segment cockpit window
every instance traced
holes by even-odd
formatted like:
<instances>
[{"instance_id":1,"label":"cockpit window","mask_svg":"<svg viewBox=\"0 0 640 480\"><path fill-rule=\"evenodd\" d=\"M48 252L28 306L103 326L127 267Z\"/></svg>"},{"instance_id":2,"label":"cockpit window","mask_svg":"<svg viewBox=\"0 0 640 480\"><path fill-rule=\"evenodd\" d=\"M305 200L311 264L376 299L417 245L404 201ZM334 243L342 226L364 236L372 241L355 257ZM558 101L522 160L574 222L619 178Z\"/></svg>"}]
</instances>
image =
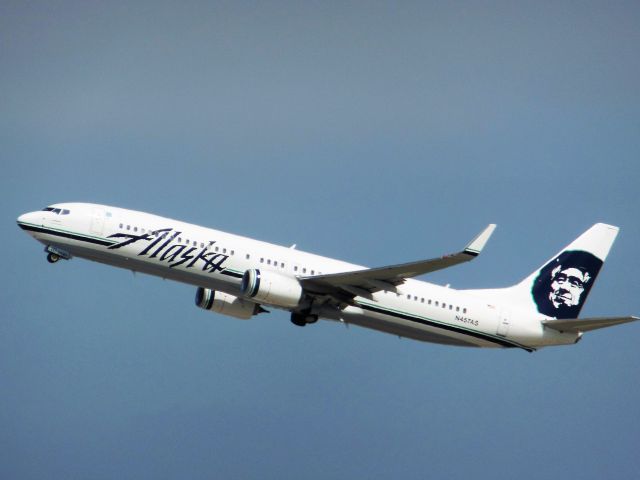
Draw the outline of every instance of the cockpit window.
<instances>
[{"instance_id":1,"label":"cockpit window","mask_svg":"<svg viewBox=\"0 0 640 480\"><path fill-rule=\"evenodd\" d=\"M70 214L70 210L51 207L47 207L42 209L42 211L46 211L51 212L58 215L66 215Z\"/></svg>"}]
</instances>

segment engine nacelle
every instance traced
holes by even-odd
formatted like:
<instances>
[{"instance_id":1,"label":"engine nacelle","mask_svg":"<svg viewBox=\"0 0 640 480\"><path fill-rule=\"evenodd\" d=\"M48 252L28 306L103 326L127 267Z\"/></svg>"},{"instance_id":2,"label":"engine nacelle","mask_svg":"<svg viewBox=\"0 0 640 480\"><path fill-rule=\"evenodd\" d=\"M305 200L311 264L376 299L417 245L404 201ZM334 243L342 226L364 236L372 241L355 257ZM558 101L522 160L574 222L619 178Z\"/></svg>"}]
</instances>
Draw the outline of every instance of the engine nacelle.
<instances>
[{"instance_id":1,"label":"engine nacelle","mask_svg":"<svg viewBox=\"0 0 640 480\"><path fill-rule=\"evenodd\" d=\"M253 316L263 311L258 304L221 292L199 287L196 292L195 303L199 308L245 320L249 319Z\"/></svg>"},{"instance_id":2,"label":"engine nacelle","mask_svg":"<svg viewBox=\"0 0 640 480\"><path fill-rule=\"evenodd\" d=\"M276 272L268 271L262 271L258 269L250 269L245 272L242 279L241 288L241 292L244 297L256 302L268 304L283 308L294 308L298 306L303 294L303 290L296 278L282 275Z\"/></svg>"}]
</instances>

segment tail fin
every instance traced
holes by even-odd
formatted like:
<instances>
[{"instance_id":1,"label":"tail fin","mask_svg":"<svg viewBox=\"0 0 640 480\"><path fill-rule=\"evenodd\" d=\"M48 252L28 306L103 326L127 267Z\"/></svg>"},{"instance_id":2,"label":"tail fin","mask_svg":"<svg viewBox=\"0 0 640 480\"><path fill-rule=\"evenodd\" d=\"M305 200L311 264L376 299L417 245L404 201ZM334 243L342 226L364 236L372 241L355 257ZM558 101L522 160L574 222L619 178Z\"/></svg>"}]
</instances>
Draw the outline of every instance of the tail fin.
<instances>
[{"instance_id":1,"label":"tail fin","mask_svg":"<svg viewBox=\"0 0 640 480\"><path fill-rule=\"evenodd\" d=\"M618 227L599 223L594 225L561 251L519 283L511 288L505 289L509 299L520 304L524 303L529 305L545 316L558 319L568 319L577 318L601 268L619 231Z\"/></svg>"}]
</instances>

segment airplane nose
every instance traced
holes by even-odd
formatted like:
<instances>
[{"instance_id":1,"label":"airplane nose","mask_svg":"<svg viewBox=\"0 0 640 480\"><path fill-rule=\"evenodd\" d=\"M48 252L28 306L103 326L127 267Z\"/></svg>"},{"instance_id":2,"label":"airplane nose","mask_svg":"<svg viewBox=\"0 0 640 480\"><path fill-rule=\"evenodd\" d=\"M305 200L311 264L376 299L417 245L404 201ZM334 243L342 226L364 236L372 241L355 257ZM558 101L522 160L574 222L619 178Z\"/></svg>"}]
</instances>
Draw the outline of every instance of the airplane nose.
<instances>
[{"instance_id":1,"label":"airplane nose","mask_svg":"<svg viewBox=\"0 0 640 480\"><path fill-rule=\"evenodd\" d=\"M17 223L20 227L24 228L25 224L35 223L34 220L34 216L36 212L28 212L30 213L25 213L21 215L17 218Z\"/></svg>"}]
</instances>

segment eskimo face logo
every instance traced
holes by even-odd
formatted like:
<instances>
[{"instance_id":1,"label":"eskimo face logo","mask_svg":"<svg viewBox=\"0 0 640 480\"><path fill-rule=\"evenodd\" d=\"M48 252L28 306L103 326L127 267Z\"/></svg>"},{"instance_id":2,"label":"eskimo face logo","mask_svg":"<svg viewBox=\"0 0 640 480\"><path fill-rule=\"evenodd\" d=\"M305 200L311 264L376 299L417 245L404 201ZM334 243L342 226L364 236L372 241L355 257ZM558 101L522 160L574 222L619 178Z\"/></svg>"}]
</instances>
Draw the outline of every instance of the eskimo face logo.
<instances>
[{"instance_id":1,"label":"eskimo face logo","mask_svg":"<svg viewBox=\"0 0 640 480\"><path fill-rule=\"evenodd\" d=\"M603 262L592 254L584 251L566 251L542 268L532 287L532 295L540 313L552 317L560 319L573 318L577 317L599 271Z\"/></svg>"}]
</instances>

